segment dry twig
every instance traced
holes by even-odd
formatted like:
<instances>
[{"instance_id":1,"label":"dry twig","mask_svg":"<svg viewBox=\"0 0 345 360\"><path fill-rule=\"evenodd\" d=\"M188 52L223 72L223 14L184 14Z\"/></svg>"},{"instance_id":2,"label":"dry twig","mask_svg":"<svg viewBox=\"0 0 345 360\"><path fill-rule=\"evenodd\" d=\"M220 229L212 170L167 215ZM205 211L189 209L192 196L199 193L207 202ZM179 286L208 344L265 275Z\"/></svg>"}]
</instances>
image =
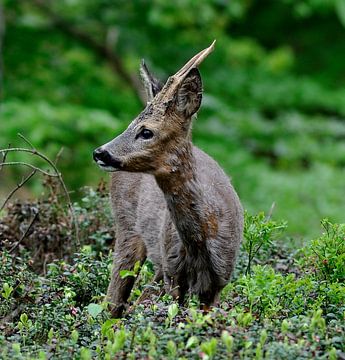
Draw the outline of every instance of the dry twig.
<instances>
[{"instance_id":1,"label":"dry twig","mask_svg":"<svg viewBox=\"0 0 345 360\"><path fill-rule=\"evenodd\" d=\"M58 161L59 161L64 149L62 146L61 148L57 154L55 158L54 164L57 165Z\"/></svg>"},{"instance_id":2,"label":"dry twig","mask_svg":"<svg viewBox=\"0 0 345 360\"><path fill-rule=\"evenodd\" d=\"M9 253L13 252L25 238L28 234L33 224L37 218L39 213L38 211L37 211L32 219L23 235L22 235L20 239L9 251Z\"/></svg>"},{"instance_id":3,"label":"dry twig","mask_svg":"<svg viewBox=\"0 0 345 360\"><path fill-rule=\"evenodd\" d=\"M25 162L4 162L0 163L0 170L2 166L21 165L29 167L35 171L39 172L50 177L57 177L67 200L67 204L69 208L72 218L74 226L76 239L78 247L80 245L79 234L79 229L76 215L71 201L70 196L61 174L56 166L56 162L51 161L48 157L38 151L29 140L25 138L22 134L18 134L19 137L29 145L31 149L19 147L14 148L0 149L0 153L5 154L3 157L12 152L23 152L30 153L41 158L50 165L54 172L55 173L51 173L34 166ZM18 186L11 195L12 196L14 192L18 190ZM61 155L59 151L57 158Z\"/></svg>"},{"instance_id":4,"label":"dry twig","mask_svg":"<svg viewBox=\"0 0 345 360\"><path fill-rule=\"evenodd\" d=\"M8 152L4 152L2 155L2 163L6 162L6 159ZM0 163L0 171L1 171L3 167ZM10 147L10 143L9 146L7 147Z\"/></svg>"},{"instance_id":5,"label":"dry twig","mask_svg":"<svg viewBox=\"0 0 345 360\"><path fill-rule=\"evenodd\" d=\"M21 187L28 181L29 181L32 176L35 175L36 171L37 170L33 170L31 173L24 178L22 180L7 196L0 209L0 213L2 209L3 210L6 204L16 191Z\"/></svg>"},{"instance_id":6,"label":"dry twig","mask_svg":"<svg viewBox=\"0 0 345 360\"><path fill-rule=\"evenodd\" d=\"M20 165L28 167L32 169L36 172L36 171L48 176L54 177L58 177L60 175L52 173L51 173L41 169L28 163L20 161L15 161L13 162L4 162L0 163L0 166L13 166ZM1 149L0 152L2 151Z\"/></svg>"}]
</instances>

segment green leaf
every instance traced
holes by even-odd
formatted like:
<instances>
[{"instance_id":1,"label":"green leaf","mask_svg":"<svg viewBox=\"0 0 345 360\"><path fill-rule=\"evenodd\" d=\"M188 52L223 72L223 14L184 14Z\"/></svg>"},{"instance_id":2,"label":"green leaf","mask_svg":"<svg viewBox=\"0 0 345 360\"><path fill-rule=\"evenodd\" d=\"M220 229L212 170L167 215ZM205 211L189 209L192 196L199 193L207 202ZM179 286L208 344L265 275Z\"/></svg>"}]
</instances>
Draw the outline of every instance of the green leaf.
<instances>
[{"instance_id":1,"label":"green leaf","mask_svg":"<svg viewBox=\"0 0 345 360\"><path fill-rule=\"evenodd\" d=\"M46 360L47 358L47 356L44 351L40 350L38 354L38 359L41 360Z\"/></svg>"},{"instance_id":2,"label":"green leaf","mask_svg":"<svg viewBox=\"0 0 345 360\"><path fill-rule=\"evenodd\" d=\"M198 338L195 336L191 336L188 340L186 344L186 349L193 348L197 346L199 342Z\"/></svg>"},{"instance_id":3,"label":"green leaf","mask_svg":"<svg viewBox=\"0 0 345 360\"><path fill-rule=\"evenodd\" d=\"M113 345L113 349L115 353L123 349L127 336L127 334L125 330L123 329L119 330L115 333L115 340Z\"/></svg>"},{"instance_id":4,"label":"green leaf","mask_svg":"<svg viewBox=\"0 0 345 360\"><path fill-rule=\"evenodd\" d=\"M74 329L71 333L71 338L74 344L76 344L78 340L79 336L79 335L78 331Z\"/></svg>"},{"instance_id":5,"label":"green leaf","mask_svg":"<svg viewBox=\"0 0 345 360\"><path fill-rule=\"evenodd\" d=\"M90 303L87 308L88 313L94 318L96 318L103 310L102 306L98 304L92 303Z\"/></svg>"},{"instance_id":6,"label":"green leaf","mask_svg":"<svg viewBox=\"0 0 345 360\"><path fill-rule=\"evenodd\" d=\"M206 342L203 342L200 346L201 350L212 359L215 355L217 350L217 345L218 343L216 338L212 338L212 339Z\"/></svg>"},{"instance_id":7,"label":"green leaf","mask_svg":"<svg viewBox=\"0 0 345 360\"><path fill-rule=\"evenodd\" d=\"M133 270L135 274L138 274L140 270L141 266L141 262L139 261L137 261L134 266L134 269Z\"/></svg>"},{"instance_id":8,"label":"green leaf","mask_svg":"<svg viewBox=\"0 0 345 360\"><path fill-rule=\"evenodd\" d=\"M101 334L104 336L106 336L109 330L109 328L110 330L115 323L116 323L117 319L110 319L106 320L102 325L101 328Z\"/></svg>"},{"instance_id":9,"label":"green leaf","mask_svg":"<svg viewBox=\"0 0 345 360\"><path fill-rule=\"evenodd\" d=\"M168 316L170 320L171 321L178 313L178 309L179 311L178 305L175 303L171 304L168 308Z\"/></svg>"},{"instance_id":10,"label":"green leaf","mask_svg":"<svg viewBox=\"0 0 345 360\"><path fill-rule=\"evenodd\" d=\"M234 339L233 338L229 333L228 331L223 330L221 336L221 338L223 342L226 347L228 353L230 354L232 352Z\"/></svg>"},{"instance_id":11,"label":"green leaf","mask_svg":"<svg viewBox=\"0 0 345 360\"><path fill-rule=\"evenodd\" d=\"M122 279L131 276L136 277L140 271L141 266L141 262L139 261L137 261L134 266L133 270L120 270L120 276Z\"/></svg>"},{"instance_id":12,"label":"green leaf","mask_svg":"<svg viewBox=\"0 0 345 360\"><path fill-rule=\"evenodd\" d=\"M24 326L25 325L28 323L28 317L26 313L23 313L22 315L21 313L20 320Z\"/></svg>"},{"instance_id":13,"label":"green leaf","mask_svg":"<svg viewBox=\"0 0 345 360\"><path fill-rule=\"evenodd\" d=\"M82 349L81 347L80 354L80 358L83 360L90 360L92 358L91 353L91 351L87 348L83 347Z\"/></svg>"},{"instance_id":14,"label":"green leaf","mask_svg":"<svg viewBox=\"0 0 345 360\"><path fill-rule=\"evenodd\" d=\"M123 279L127 277L133 276L131 277L136 277L136 273L134 271L128 270L120 270L120 277Z\"/></svg>"},{"instance_id":15,"label":"green leaf","mask_svg":"<svg viewBox=\"0 0 345 360\"><path fill-rule=\"evenodd\" d=\"M177 351L177 347L175 342L171 340L170 339L167 343L166 347L167 351L167 352L171 358L172 357L175 358Z\"/></svg>"},{"instance_id":16,"label":"green leaf","mask_svg":"<svg viewBox=\"0 0 345 360\"><path fill-rule=\"evenodd\" d=\"M8 284L9 283L4 283L3 286L3 292L1 293L3 297L7 300L8 300L13 290L13 287Z\"/></svg>"}]
</instances>

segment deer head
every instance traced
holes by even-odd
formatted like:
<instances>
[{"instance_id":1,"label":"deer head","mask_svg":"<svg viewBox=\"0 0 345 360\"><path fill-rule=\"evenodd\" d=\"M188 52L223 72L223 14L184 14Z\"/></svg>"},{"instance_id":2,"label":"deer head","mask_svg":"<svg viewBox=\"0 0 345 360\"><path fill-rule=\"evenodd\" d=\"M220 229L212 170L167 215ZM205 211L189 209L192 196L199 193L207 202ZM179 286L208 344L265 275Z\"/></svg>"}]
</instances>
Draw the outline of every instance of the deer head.
<instances>
[{"instance_id":1,"label":"deer head","mask_svg":"<svg viewBox=\"0 0 345 360\"><path fill-rule=\"evenodd\" d=\"M190 60L174 75L168 78L164 86L152 76L143 62L140 70L145 87L148 101L144 110L133 120L125 131L114 139L98 148L93 153L94 159L101 169L108 171L122 170L132 172L144 172L154 174L171 171L171 158L176 156L176 151L190 141L190 132L193 115L197 112L200 106L202 97L202 83L200 74L197 67L214 49L215 40L210 46L196 55Z\"/></svg>"}]
</instances>

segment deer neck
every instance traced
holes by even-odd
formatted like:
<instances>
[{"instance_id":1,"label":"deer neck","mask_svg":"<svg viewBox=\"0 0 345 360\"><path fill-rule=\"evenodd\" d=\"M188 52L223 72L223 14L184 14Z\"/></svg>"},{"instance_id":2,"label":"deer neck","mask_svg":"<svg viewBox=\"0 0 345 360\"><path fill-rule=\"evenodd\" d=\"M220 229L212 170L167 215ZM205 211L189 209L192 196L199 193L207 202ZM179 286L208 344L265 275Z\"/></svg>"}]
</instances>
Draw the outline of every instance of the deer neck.
<instances>
[{"instance_id":1,"label":"deer neck","mask_svg":"<svg viewBox=\"0 0 345 360\"><path fill-rule=\"evenodd\" d=\"M189 141L184 144L177 147L165 164L164 171L155 175L156 181L161 190L163 191L172 220L187 251L194 252L204 247L206 239L216 237L218 226L214 211L206 200L198 175L195 158L193 154L193 144Z\"/></svg>"}]
</instances>

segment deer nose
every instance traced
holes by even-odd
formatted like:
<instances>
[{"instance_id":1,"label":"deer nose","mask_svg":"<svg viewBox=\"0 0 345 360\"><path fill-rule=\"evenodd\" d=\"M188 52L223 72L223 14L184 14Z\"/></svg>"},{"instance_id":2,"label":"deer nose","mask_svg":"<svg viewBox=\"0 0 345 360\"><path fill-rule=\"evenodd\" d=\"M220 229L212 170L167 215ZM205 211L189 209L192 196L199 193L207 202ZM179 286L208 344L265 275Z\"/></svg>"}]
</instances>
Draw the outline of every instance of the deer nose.
<instances>
[{"instance_id":1,"label":"deer nose","mask_svg":"<svg viewBox=\"0 0 345 360\"><path fill-rule=\"evenodd\" d=\"M101 147L94 150L93 154L93 158L95 162L101 161L102 162L105 164L110 163L111 161L111 156L109 152Z\"/></svg>"},{"instance_id":2,"label":"deer nose","mask_svg":"<svg viewBox=\"0 0 345 360\"><path fill-rule=\"evenodd\" d=\"M96 163L101 166L106 166L111 167L115 169L119 169L122 168L122 162L118 159L114 158L109 152L101 147L100 147L93 151L93 158Z\"/></svg>"}]
</instances>

